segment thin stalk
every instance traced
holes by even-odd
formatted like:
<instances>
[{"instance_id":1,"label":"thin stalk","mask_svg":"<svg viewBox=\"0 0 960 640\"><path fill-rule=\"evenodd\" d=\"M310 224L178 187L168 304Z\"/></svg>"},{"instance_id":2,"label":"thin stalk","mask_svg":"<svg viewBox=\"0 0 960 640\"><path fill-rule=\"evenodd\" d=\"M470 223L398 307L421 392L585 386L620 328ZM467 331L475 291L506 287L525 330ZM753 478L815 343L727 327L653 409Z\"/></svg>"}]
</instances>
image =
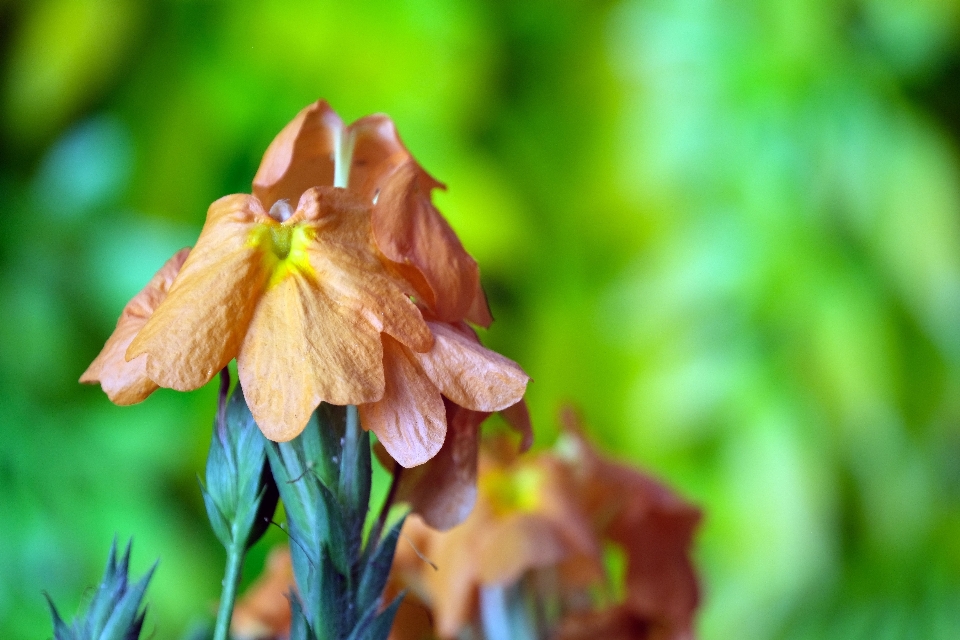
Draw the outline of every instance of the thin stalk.
<instances>
[{"instance_id":1,"label":"thin stalk","mask_svg":"<svg viewBox=\"0 0 960 640\"><path fill-rule=\"evenodd\" d=\"M238 589L244 553L242 545L231 545L227 553L227 560L225 574L213 640L229 640L229 630Z\"/></svg>"}]
</instances>

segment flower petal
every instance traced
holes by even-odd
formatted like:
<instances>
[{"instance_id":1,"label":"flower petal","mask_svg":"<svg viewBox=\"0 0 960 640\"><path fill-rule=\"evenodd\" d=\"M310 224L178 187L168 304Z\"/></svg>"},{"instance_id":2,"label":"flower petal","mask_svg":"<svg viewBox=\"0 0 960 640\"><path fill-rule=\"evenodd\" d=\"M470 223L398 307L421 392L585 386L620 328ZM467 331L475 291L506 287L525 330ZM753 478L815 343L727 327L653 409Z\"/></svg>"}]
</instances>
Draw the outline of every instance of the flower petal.
<instances>
[{"instance_id":1,"label":"flower petal","mask_svg":"<svg viewBox=\"0 0 960 640\"><path fill-rule=\"evenodd\" d=\"M99 383L112 402L119 405L131 405L142 401L159 387L146 374L146 356L141 356L130 361L125 360L126 350L161 302L165 299L172 283L190 252L190 248L184 248L174 254L153 277L150 281L125 307L113 332L101 352L80 378L81 383Z\"/></svg>"},{"instance_id":2,"label":"flower petal","mask_svg":"<svg viewBox=\"0 0 960 640\"><path fill-rule=\"evenodd\" d=\"M501 355L483 347L468 327L457 329L446 323L427 322L434 336L434 345L430 351L416 356L426 374L445 396L457 404L470 410L491 412L503 410L520 401L524 394L529 378L516 363Z\"/></svg>"},{"instance_id":3,"label":"flower petal","mask_svg":"<svg viewBox=\"0 0 960 640\"><path fill-rule=\"evenodd\" d=\"M441 320L455 322L466 318L488 327L488 319L480 311L486 308L485 296L480 285L479 268L475 261L465 250L451 227L431 202L430 191L444 185L431 178L414 160L410 159L394 172L380 190L373 214L373 231L378 246L387 258L397 263L412 265L421 272L430 290L419 291L425 302ZM482 297L482 304L477 300Z\"/></svg>"},{"instance_id":4,"label":"flower petal","mask_svg":"<svg viewBox=\"0 0 960 640\"><path fill-rule=\"evenodd\" d=\"M436 455L443 443L447 429L444 406L440 393L427 378L408 349L387 335L383 335L383 367L386 384L382 400L359 406L361 421L364 427L373 431L390 455L402 466L407 468L422 464Z\"/></svg>"},{"instance_id":5,"label":"flower petal","mask_svg":"<svg viewBox=\"0 0 960 640\"><path fill-rule=\"evenodd\" d=\"M479 426L489 414L464 409L445 399L447 432L443 445L435 456L422 465L403 472L398 486L397 500L410 504L412 512L420 515L429 526L439 530L447 530L463 522L472 510L477 498L477 476L479 437Z\"/></svg>"},{"instance_id":6,"label":"flower petal","mask_svg":"<svg viewBox=\"0 0 960 640\"><path fill-rule=\"evenodd\" d=\"M521 442L519 452L524 453L529 450L533 443L534 437L531 419L528 406L525 400L521 399L520 401L500 411L500 414L510 427L520 434L521 438Z\"/></svg>"},{"instance_id":7,"label":"flower petal","mask_svg":"<svg viewBox=\"0 0 960 640\"><path fill-rule=\"evenodd\" d=\"M287 441L301 433L313 412L321 401L342 405L369 402L380 398L384 392L383 355L379 331L326 295L323 289L308 275L294 270L266 292L259 303L238 356L238 372L246 400L257 423L265 436L275 441Z\"/></svg>"},{"instance_id":8,"label":"flower petal","mask_svg":"<svg viewBox=\"0 0 960 640\"><path fill-rule=\"evenodd\" d=\"M310 263L316 272L318 282L332 299L366 321L378 330L390 335L409 347L420 352L429 350L433 342L432 335L420 312L381 263L371 238L369 208L356 197L341 189L318 187L310 190L303 195L293 221L299 216L314 229L314 240L308 248Z\"/></svg>"},{"instance_id":9,"label":"flower petal","mask_svg":"<svg viewBox=\"0 0 960 640\"><path fill-rule=\"evenodd\" d=\"M195 247L189 254L168 294L127 350L126 357L131 360L147 353L147 375L161 386L186 391L203 386L237 354L268 275L258 248L247 241L258 220L267 218L258 200L250 195L232 195L219 199L210 206L206 222Z\"/></svg>"},{"instance_id":10,"label":"flower petal","mask_svg":"<svg viewBox=\"0 0 960 640\"><path fill-rule=\"evenodd\" d=\"M392 120L388 116L381 114L375 114L362 118L350 125L349 129L353 144L352 160L348 187L351 192L356 194L366 203L373 203L385 183L397 168L407 161L410 155L401 141Z\"/></svg>"},{"instance_id":11,"label":"flower petal","mask_svg":"<svg viewBox=\"0 0 960 640\"><path fill-rule=\"evenodd\" d=\"M264 155L253 182L253 192L261 201L268 211L277 200L286 199L294 206L304 192L311 187L334 184L334 156L346 133L343 123L326 101L320 100L303 109L274 139Z\"/></svg>"}]
</instances>

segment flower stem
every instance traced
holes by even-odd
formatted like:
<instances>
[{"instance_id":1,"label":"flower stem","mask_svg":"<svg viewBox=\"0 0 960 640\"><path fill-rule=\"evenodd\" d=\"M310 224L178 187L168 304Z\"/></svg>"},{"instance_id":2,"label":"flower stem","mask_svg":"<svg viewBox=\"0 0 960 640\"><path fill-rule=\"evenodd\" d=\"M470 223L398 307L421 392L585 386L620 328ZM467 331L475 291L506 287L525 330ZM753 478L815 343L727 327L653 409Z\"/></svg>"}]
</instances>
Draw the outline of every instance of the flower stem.
<instances>
[{"instance_id":1,"label":"flower stem","mask_svg":"<svg viewBox=\"0 0 960 640\"><path fill-rule=\"evenodd\" d=\"M214 640L229 640L229 630L239 583L244 553L242 545L231 545L227 552L227 560L225 574L214 635Z\"/></svg>"}]
</instances>

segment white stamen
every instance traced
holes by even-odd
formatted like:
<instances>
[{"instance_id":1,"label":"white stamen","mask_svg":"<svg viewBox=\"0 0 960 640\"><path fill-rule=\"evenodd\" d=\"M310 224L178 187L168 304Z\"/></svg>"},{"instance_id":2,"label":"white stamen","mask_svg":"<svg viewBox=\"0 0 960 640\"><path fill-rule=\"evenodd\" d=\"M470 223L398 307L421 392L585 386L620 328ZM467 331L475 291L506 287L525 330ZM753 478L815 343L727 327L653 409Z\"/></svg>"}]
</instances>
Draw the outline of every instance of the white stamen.
<instances>
[{"instance_id":1,"label":"white stamen","mask_svg":"<svg viewBox=\"0 0 960 640\"><path fill-rule=\"evenodd\" d=\"M275 202L272 206L269 212L270 217L280 222L284 222L294 215L294 211L288 200L282 199Z\"/></svg>"}]
</instances>

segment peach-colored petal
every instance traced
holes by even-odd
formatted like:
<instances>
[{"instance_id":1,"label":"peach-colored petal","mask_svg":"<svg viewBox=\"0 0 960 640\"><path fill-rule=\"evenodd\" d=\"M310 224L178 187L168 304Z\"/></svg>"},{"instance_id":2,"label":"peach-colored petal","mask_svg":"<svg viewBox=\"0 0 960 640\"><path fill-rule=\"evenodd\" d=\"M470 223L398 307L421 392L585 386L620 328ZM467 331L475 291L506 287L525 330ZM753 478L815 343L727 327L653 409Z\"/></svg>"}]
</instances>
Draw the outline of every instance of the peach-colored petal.
<instances>
[{"instance_id":1,"label":"peach-colored petal","mask_svg":"<svg viewBox=\"0 0 960 640\"><path fill-rule=\"evenodd\" d=\"M352 124L349 129L353 145L352 160L349 178L349 190L362 198L364 202L371 203L377 198L382 187L397 168L409 159L410 155L401 141L394 124L388 116L381 114L374 114L360 119Z\"/></svg>"},{"instance_id":2,"label":"peach-colored petal","mask_svg":"<svg viewBox=\"0 0 960 640\"><path fill-rule=\"evenodd\" d=\"M113 332L101 352L80 378L81 383L100 383L110 400L119 405L131 405L142 401L159 387L147 376L145 355L129 361L125 359L126 350L160 303L165 299L172 283L190 252L190 248L184 248L174 254L153 277L150 281L125 307Z\"/></svg>"},{"instance_id":3,"label":"peach-colored petal","mask_svg":"<svg viewBox=\"0 0 960 640\"><path fill-rule=\"evenodd\" d=\"M485 585L507 585L513 583L527 570L556 565L572 552L555 523L536 514L516 513L486 531L476 551L480 559L480 582Z\"/></svg>"},{"instance_id":4,"label":"peach-colored petal","mask_svg":"<svg viewBox=\"0 0 960 640\"><path fill-rule=\"evenodd\" d=\"M364 427L373 431L394 460L404 467L412 467L422 464L437 454L443 444L447 428L444 407L440 393L424 374L409 350L388 335L383 335L383 371L386 382L382 400L359 406L361 421Z\"/></svg>"},{"instance_id":5,"label":"peach-colored petal","mask_svg":"<svg viewBox=\"0 0 960 640\"><path fill-rule=\"evenodd\" d=\"M433 337L417 308L379 261L371 237L369 208L354 196L343 190L329 187L318 187L307 191L302 197L293 221L300 217L314 229L315 238L308 248L310 263L315 270L318 281L331 298L378 329L418 352L428 351L433 345Z\"/></svg>"},{"instance_id":6,"label":"peach-colored petal","mask_svg":"<svg viewBox=\"0 0 960 640\"><path fill-rule=\"evenodd\" d=\"M521 399L520 401L500 411L500 414L510 427L511 427L521 435L520 453L524 453L529 450L533 443L534 437L529 409L525 400Z\"/></svg>"},{"instance_id":7,"label":"peach-colored petal","mask_svg":"<svg viewBox=\"0 0 960 640\"><path fill-rule=\"evenodd\" d=\"M465 409L445 400L447 423L447 434L442 447L436 455L424 464L404 471L399 483L397 501L409 503L413 513L419 514L430 527L440 530L447 530L463 522L474 507L477 494L477 470L479 439L479 425L489 414Z\"/></svg>"},{"instance_id":8,"label":"peach-colored petal","mask_svg":"<svg viewBox=\"0 0 960 640\"><path fill-rule=\"evenodd\" d=\"M258 305L237 358L239 376L246 400L257 423L265 436L275 441L288 441L300 433L321 401L337 404L357 404L379 399L384 393L383 356L379 331L328 294L309 274L293 271L264 293Z\"/></svg>"},{"instance_id":9,"label":"peach-colored petal","mask_svg":"<svg viewBox=\"0 0 960 640\"><path fill-rule=\"evenodd\" d=\"M201 387L233 359L237 353L268 275L257 247L247 241L258 220L267 219L257 198L246 195L232 195L219 199L210 206L206 222L195 247L184 263L166 298L131 344L126 355L129 360L147 353L147 374L161 386L186 391Z\"/></svg>"},{"instance_id":10,"label":"peach-colored petal","mask_svg":"<svg viewBox=\"0 0 960 640\"><path fill-rule=\"evenodd\" d=\"M326 101L320 100L303 109L276 137L267 149L253 182L253 192L261 201L267 210L278 200L285 199L294 207L301 195L312 186L333 185L334 173L334 156L346 133L343 123Z\"/></svg>"},{"instance_id":11,"label":"peach-colored petal","mask_svg":"<svg viewBox=\"0 0 960 640\"><path fill-rule=\"evenodd\" d=\"M436 570L430 567L423 569L423 579L427 587L434 616L435 631L440 638L455 638L474 617L477 610L479 561L478 555L473 552L476 548L478 536L490 514L476 511L464 524L442 534L435 534L430 544L420 551L436 565Z\"/></svg>"},{"instance_id":12,"label":"peach-colored petal","mask_svg":"<svg viewBox=\"0 0 960 640\"><path fill-rule=\"evenodd\" d=\"M482 306L476 299L483 295L477 264L465 250L453 230L432 203L430 193L435 188L443 186L419 167L415 161L411 159L396 169L380 190L373 214L373 231L378 246L387 258L395 262L414 266L422 273L430 290L418 291L424 301L435 313L440 320L451 322L460 321ZM474 316L473 321L485 320Z\"/></svg>"},{"instance_id":13,"label":"peach-colored petal","mask_svg":"<svg viewBox=\"0 0 960 640\"><path fill-rule=\"evenodd\" d=\"M231 637L237 640L259 640L265 638L280 638L289 633L291 622L291 611L289 595L295 587L295 583L289 546L281 546L270 551L264 572L246 591L237 601L233 614L230 627Z\"/></svg>"},{"instance_id":14,"label":"peach-colored petal","mask_svg":"<svg viewBox=\"0 0 960 640\"><path fill-rule=\"evenodd\" d=\"M434 344L432 350L416 356L426 374L445 396L457 404L470 410L490 412L506 409L522 399L529 378L516 363L501 355L483 347L474 335L469 338L446 323L428 322L434 337Z\"/></svg>"}]
</instances>

